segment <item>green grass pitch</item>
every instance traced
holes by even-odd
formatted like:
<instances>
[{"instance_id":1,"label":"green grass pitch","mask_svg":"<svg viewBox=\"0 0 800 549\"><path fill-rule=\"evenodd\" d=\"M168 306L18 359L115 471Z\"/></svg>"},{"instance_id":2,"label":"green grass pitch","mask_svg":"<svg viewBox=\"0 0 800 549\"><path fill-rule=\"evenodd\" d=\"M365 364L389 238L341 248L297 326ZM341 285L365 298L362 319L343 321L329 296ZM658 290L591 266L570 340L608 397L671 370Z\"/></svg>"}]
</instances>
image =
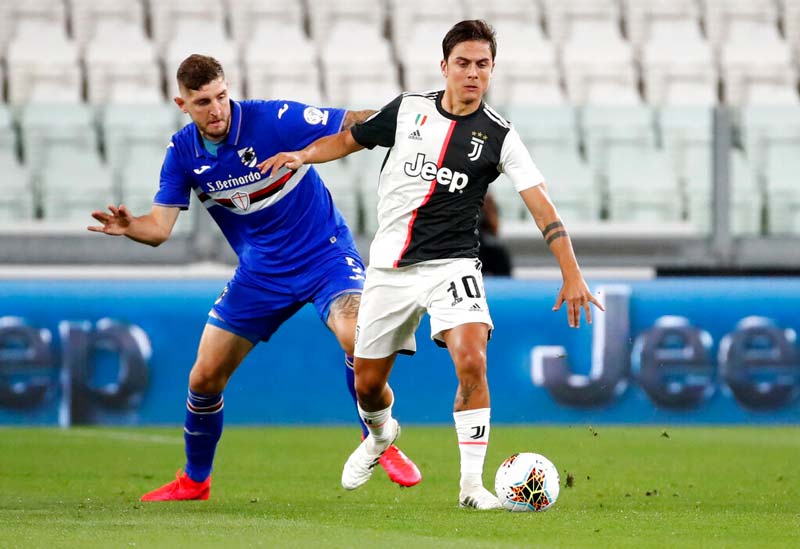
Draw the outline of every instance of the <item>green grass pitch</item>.
<instances>
[{"instance_id":1,"label":"green grass pitch","mask_svg":"<svg viewBox=\"0 0 800 549\"><path fill-rule=\"evenodd\" d=\"M543 513L478 512L457 507L458 455L453 428L405 425L400 445L421 466L423 483L407 490L392 484L380 469L359 491L347 492L338 485L342 464L359 439L355 428L228 427L218 450L211 499L206 502L139 503L139 495L169 480L184 461L180 428L80 428L68 430L16 428L0 428L0 547L402 547L406 549L421 547L800 547L800 430L796 427L718 427L688 428L579 426L547 427L494 425L483 480L492 489L495 470L504 457L518 451L535 451L550 457L561 473L561 495L553 508Z\"/></svg>"}]
</instances>

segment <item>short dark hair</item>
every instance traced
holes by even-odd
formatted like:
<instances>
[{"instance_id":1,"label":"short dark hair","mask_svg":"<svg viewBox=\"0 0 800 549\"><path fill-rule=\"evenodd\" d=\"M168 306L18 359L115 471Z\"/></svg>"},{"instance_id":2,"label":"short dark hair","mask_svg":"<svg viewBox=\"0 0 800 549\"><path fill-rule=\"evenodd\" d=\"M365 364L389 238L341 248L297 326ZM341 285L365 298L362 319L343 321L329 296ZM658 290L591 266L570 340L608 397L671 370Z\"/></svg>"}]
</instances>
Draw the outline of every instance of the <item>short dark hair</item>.
<instances>
[{"instance_id":1,"label":"short dark hair","mask_svg":"<svg viewBox=\"0 0 800 549\"><path fill-rule=\"evenodd\" d=\"M469 41L483 41L488 42L491 50L492 60L494 61L496 54L496 33L492 26L482 20L465 20L458 23L451 28L445 36L442 42L442 48L445 62L455 46L462 42Z\"/></svg>"},{"instance_id":2,"label":"short dark hair","mask_svg":"<svg viewBox=\"0 0 800 549\"><path fill-rule=\"evenodd\" d=\"M182 62L177 71L177 80L180 85L190 90L198 90L207 84L221 77L224 79L225 75L221 64L213 57L197 54L192 54Z\"/></svg>"}]
</instances>

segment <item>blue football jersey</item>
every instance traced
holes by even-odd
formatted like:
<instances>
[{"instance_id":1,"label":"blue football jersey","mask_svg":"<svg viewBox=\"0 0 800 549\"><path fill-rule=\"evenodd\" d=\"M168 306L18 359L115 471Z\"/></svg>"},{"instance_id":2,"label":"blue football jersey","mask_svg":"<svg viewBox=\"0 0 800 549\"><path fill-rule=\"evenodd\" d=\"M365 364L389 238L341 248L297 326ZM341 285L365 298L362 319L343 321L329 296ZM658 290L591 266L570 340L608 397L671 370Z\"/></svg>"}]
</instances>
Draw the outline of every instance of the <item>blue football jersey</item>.
<instances>
[{"instance_id":1,"label":"blue football jersey","mask_svg":"<svg viewBox=\"0 0 800 549\"><path fill-rule=\"evenodd\" d=\"M172 136L161 171L160 186L153 204L188 209L190 192L194 191L220 228L239 258L240 268L253 273L282 273L305 267L322 258L335 241L339 246L352 244L352 235L317 172L309 165L278 178L262 176L256 167L258 163L281 151L301 149L318 138L340 132L346 110L319 108L295 102L254 100L250 101L231 101L230 135L220 144L215 157L206 150L194 123L190 123Z\"/></svg>"}]
</instances>

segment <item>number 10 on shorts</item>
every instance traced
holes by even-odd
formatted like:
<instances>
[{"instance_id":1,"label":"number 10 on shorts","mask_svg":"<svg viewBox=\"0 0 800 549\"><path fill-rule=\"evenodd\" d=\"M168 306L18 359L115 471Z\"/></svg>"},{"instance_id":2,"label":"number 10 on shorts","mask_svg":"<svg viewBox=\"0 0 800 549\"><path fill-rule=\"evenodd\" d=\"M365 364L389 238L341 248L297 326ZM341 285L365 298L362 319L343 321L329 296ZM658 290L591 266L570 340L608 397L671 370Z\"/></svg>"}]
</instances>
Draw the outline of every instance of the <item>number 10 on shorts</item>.
<instances>
[{"instance_id":1,"label":"number 10 on shorts","mask_svg":"<svg viewBox=\"0 0 800 549\"><path fill-rule=\"evenodd\" d=\"M482 294L477 279L472 275L468 275L461 277L460 281L451 281L448 290L453 295L453 301L450 306L454 306L463 301L463 298L458 294L462 289L467 297L472 298L481 298Z\"/></svg>"}]
</instances>

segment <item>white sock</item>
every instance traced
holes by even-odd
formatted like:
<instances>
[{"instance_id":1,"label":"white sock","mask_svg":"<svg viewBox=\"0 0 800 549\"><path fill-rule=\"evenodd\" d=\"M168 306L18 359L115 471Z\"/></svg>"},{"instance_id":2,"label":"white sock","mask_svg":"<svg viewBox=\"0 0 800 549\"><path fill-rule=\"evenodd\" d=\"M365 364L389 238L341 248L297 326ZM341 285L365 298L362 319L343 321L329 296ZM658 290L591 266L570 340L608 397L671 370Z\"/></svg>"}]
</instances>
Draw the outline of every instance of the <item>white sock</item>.
<instances>
[{"instance_id":1,"label":"white sock","mask_svg":"<svg viewBox=\"0 0 800 549\"><path fill-rule=\"evenodd\" d=\"M488 443L490 431L490 408L480 408L482 409L469 410L453 413L458 439L461 462L461 479L460 483L462 490L468 487L483 486L482 474Z\"/></svg>"},{"instance_id":2,"label":"white sock","mask_svg":"<svg viewBox=\"0 0 800 549\"><path fill-rule=\"evenodd\" d=\"M368 430L376 442L385 442L387 437L387 433L385 433L385 427L387 423L392 417L392 405L382 410L371 412L363 410L358 404L358 411Z\"/></svg>"}]
</instances>

